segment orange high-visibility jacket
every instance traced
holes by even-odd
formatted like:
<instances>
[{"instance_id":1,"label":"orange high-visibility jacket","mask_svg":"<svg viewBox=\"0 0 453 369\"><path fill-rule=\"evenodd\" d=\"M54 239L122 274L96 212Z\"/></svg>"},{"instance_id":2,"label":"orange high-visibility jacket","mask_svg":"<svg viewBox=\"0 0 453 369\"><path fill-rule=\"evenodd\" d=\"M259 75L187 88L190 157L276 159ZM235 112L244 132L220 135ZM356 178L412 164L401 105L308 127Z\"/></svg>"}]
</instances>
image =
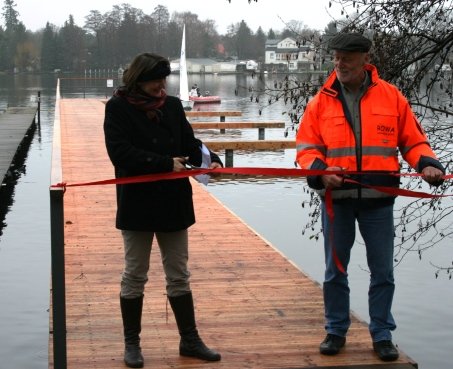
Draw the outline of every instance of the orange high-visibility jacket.
<instances>
[{"instance_id":1,"label":"orange high-visibility jacket","mask_svg":"<svg viewBox=\"0 0 453 369\"><path fill-rule=\"evenodd\" d=\"M342 95L341 85L334 72L330 75L320 91L308 104L300 123L296 139L297 161L302 169L323 169L327 167L336 166L352 171L378 171L399 172L398 150L410 166L420 171L429 164L443 170L443 166L438 161L428 142L426 135L413 113L406 99L396 87L379 78L376 67L369 64L364 67L370 78L370 84L360 101L361 135L357 138L349 118L345 100ZM334 198L353 197L376 197L387 196L372 190L361 189L357 192L357 186L345 185L333 192ZM398 186L399 177L384 175L361 175L356 179L369 185ZM319 177L308 178L308 183L312 188L319 189L323 187Z\"/></svg>"}]
</instances>

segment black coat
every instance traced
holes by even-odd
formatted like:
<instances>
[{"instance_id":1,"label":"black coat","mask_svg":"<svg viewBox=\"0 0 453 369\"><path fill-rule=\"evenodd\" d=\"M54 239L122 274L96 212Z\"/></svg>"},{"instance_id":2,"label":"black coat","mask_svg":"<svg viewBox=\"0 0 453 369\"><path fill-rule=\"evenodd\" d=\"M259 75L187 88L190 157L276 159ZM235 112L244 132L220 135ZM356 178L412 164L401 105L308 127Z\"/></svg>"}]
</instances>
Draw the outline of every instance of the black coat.
<instances>
[{"instance_id":1,"label":"black coat","mask_svg":"<svg viewBox=\"0 0 453 369\"><path fill-rule=\"evenodd\" d=\"M121 97L113 97L106 103L104 129L106 146L110 159L114 165L116 178L133 176L154 173L171 172L173 168L173 157L182 156L188 156L190 163L197 166L201 165L201 141L195 138L192 128L187 120L180 100L176 97L168 96L165 103L161 109L162 115L160 122L154 122L147 118L145 112L138 110L125 99ZM124 185L117 185L117 206L116 227L123 230L169 232L185 229L195 223L195 218L192 197L192 189L188 178ZM221 162L217 155L211 154L213 161Z\"/></svg>"}]
</instances>

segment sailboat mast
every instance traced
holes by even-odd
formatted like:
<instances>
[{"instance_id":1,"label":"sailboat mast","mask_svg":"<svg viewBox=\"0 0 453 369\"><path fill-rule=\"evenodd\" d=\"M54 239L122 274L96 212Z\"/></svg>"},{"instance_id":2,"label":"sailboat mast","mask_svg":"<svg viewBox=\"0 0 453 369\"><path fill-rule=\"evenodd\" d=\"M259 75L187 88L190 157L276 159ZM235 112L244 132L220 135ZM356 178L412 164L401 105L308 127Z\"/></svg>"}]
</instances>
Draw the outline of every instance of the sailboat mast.
<instances>
[{"instance_id":1,"label":"sailboat mast","mask_svg":"<svg viewBox=\"0 0 453 369\"><path fill-rule=\"evenodd\" d=\"M182 43L181 47L180 66L180 99L183 101L189 101L189 90L188 86L187 67L186 63L185 46L185 25L183 26Z\"/></svg>"}]
</instances>

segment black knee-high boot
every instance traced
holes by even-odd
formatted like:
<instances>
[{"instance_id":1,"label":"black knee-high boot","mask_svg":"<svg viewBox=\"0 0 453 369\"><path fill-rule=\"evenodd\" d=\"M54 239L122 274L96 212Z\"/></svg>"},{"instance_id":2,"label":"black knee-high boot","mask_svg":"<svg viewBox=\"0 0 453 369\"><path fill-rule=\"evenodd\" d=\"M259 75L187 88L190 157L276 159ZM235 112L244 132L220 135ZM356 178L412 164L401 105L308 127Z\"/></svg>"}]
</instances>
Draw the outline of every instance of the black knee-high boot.
<instances>
[{"instance_id":1,"label":"black knee-high boot","mask_svg":"<svg viewBox=\"0 0 453 369\"><path fill-rule=\"evenodd\" d=\"M143 302L143 294L141 297L130 299L120 297L120 303L123 323L125 347L124 360L127 367L134 368L142 368L144 364L144 360L141 352L140 343L141 321Z\"/></svg>"},{"instance_id":2,"label":"black knee-high boot","mask_svg":"<svg viewBox=\"0 0 453 369\"><path fill-rule=\"evenodd\" d=\"M170 304L174 313L181 339L179 349L180 355L194 357L209 361L218 361L221 359L221 355L215 351L208 348L203 342L199 336L196 326L192 293L190 291L189 293L175 297L169 297Z\"/></svg>"}]
</instances>

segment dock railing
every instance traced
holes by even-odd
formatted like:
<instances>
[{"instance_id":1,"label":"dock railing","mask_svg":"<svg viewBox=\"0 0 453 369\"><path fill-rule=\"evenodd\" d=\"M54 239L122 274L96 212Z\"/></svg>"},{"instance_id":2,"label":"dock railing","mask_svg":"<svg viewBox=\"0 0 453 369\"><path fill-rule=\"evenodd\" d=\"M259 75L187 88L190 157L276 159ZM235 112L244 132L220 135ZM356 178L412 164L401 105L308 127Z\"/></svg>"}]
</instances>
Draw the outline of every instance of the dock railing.
<instances>
[{"instance_id":1,"label":"dock railing","mask_svg":"<svg viewBox=\"0 0 453 369\"><path fill-rule=\"evenodd\" d=\"M64 187L50 187L50 211L51 233L51 301L52 307L50 323L50 332L53 336L52 344L53 364L53 369L67 369L66 322L65 280L64 224ZM53 131L53 138L51 162L51 184L63 183L62 171L61 144L60 115L60 82L58 79L56 91L55 111Z\"/></svg>"}]
</instances>

